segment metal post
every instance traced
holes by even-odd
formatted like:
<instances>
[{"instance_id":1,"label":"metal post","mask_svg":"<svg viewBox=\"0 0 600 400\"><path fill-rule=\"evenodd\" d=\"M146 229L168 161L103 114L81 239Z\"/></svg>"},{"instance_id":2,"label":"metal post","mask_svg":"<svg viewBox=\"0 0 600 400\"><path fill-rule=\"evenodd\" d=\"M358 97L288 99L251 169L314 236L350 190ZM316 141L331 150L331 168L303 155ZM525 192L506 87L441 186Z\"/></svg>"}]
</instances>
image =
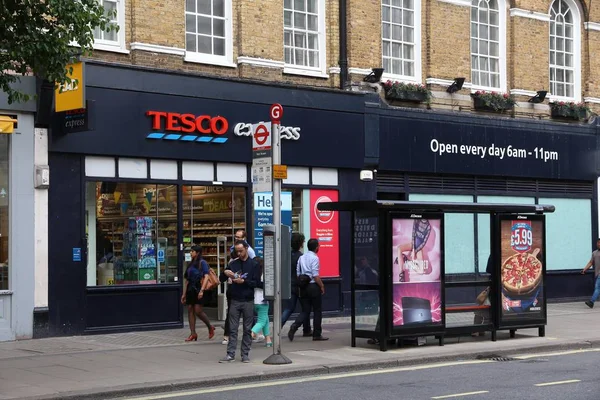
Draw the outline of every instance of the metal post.
<instances>
[{"instance_id":1,"label":"metal post","mask_svg":"<svg viewBox=\"0 0 600 400\"><path fill-rule=\"evenodd\" d=\"M290 359L281 354L281 290L281 248L281 179L273 179L273 223L275 227L275 283L274 287L275 291L274 304L273 329L273 354L263 361L266 364L291 364ZM271 126L272 144L272 165L277 165L281 164L281 152L279 128L279 122L273 121Z\"/></svg>"}]
</instances>

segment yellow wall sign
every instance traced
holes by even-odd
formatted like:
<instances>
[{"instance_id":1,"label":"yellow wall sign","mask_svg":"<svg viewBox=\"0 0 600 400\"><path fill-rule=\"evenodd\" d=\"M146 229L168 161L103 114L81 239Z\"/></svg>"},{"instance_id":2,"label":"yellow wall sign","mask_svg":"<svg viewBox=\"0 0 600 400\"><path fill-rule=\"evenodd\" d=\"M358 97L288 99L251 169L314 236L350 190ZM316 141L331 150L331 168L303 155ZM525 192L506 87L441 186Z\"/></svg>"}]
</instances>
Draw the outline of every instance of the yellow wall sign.
<instances>
[{"instance_id":1,"label":"yellow wall sign","mask_svg":"<svg viewBox=\"0 0 600 400\"><path fill-rule=\"evenodd\" d=\"M10 117L11 116L0 115L0 134L12 134L14 129L14 124L18 122L17 120Z\"/></svg>"},{"instance_id":2,"label":"yellow wall sign","mask_svg":"<svg viewBox=\"0 0 600 400\"><path fill-rule=\"evenodd\" d=\"M84 68L84 64L81 62L66 65L68 71L72 66L73 70L69 75L71 79L76 79L78 83L57 84L55 91L55 112L61 112L86 108L85 107L85 91Z\"/></svg>"}]
</instances>

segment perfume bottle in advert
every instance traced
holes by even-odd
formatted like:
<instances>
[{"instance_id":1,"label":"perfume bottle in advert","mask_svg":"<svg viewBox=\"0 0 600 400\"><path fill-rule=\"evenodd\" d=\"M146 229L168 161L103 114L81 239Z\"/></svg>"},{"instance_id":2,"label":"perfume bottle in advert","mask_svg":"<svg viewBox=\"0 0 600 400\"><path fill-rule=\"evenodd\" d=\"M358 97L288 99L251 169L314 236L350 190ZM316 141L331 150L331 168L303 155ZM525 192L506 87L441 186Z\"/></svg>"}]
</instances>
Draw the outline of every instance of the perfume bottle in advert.
<instances>
[{"instance_id":1,"label":"perfume bottle in advert","mask_svg":"<svg viewBox=\"0 0 600 400\"><path fill-rule=\"evenodd\" d=\"M415 282L435 281L439 280L440 275L439 224L432 225L432 221L425 219L420 219L408 220L397 221L394 225L394 236L393 241L395 254L393 267L394 277L394 282L402 283Z\"/></svg>"}]
</instances>

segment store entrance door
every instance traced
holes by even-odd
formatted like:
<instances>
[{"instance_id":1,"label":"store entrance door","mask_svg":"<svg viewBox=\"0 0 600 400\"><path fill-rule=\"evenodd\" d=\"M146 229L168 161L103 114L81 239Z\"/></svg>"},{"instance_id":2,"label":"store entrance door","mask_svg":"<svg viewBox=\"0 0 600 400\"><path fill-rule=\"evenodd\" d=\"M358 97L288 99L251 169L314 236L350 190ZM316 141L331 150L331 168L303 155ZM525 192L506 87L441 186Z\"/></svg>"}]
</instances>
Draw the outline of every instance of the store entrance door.
<instances>
[{"instance_id":1,"label":"store entrance door","mask_svg":"<svg viewBox=\"0 0 600 400\"><path fill-rule=\"evenodd\" d=\"M182 234L185 255L183 268L184 272L191 260L189 253L190 249L193 245L201 245L203 250L203 257L212 269L217 273L225 267L229 258L229 248L233 245L235 230L240 229L246 229L246 188L241 188L218 186L200 186L184 185L182 189L183 203L183 230ZM210 318L217 318L218 299L214 292L206 308Z\"/></svg>"}]
</instances>

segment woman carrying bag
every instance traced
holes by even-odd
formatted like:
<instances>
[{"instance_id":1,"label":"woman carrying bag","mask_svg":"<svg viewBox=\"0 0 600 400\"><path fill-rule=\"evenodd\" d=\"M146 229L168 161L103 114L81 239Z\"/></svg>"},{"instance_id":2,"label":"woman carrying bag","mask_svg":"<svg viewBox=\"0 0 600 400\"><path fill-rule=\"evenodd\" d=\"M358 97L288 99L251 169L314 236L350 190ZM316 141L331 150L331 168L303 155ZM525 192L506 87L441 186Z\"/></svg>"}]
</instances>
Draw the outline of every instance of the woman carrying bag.
<instances>
[{"instance_id":1,"label":"woman carrying bag","mask_svg":"<svg viewBox=\"0 0 600 400\"><path fill-rule=\"evenodd\" d=\"M190 253L193 258L184 275L185 280L183 294L180 301L188 306L188 318L191 335L184 341L197 341L198 336L196 332L196 316L207 326L209 333L208 338L213 339L215 332L215 328L211 324L209 319L203 309L204 304L209 301L207 298L211 291L205 291L209 283L208 277L210 272L210 268L208 264L202 257L202 246L193 246Z\"/></svg>"}]
</instances>

